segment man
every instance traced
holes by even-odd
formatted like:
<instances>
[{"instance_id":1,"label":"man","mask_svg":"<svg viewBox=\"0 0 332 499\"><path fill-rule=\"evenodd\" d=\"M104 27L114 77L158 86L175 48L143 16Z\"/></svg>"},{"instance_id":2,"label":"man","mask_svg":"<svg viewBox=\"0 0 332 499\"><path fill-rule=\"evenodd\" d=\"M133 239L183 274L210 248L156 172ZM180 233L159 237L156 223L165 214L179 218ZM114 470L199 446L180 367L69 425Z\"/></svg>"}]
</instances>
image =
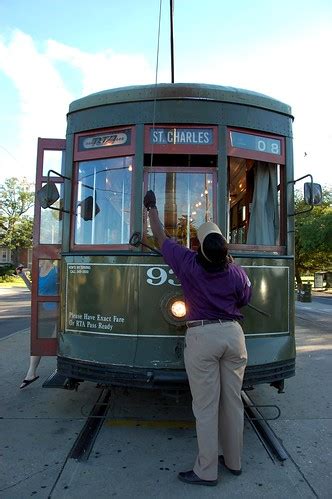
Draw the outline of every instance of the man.
<instances>
[{"instance_id":1,"label":"man","mask_svg":"<svg viewBox=\"0 0 332 499\"><path fill-rule=\"evenodd\" d=\"M241 460L243 441L243 406L241 396L242 383L247 360L247 355L243 331L238 321L243 318L239 309L249 303L251 295L251 284L243 269L233 263L228 254L228 245L218 226L211 222L206 222L198 228L199 250L195 252L167 238L158 216L154 191L148 191L144 199L144 205L148 211L151 229L166 262L172 269L181 283L186 303L187 315L187 328L184 353L184 359L193 401L192 405L195 418L198 446L198 454L193 470L179 473L178 478L186 483L212 486L217 484L219 462L235 475L241 474Z\"/></svg>"}]
</instances>

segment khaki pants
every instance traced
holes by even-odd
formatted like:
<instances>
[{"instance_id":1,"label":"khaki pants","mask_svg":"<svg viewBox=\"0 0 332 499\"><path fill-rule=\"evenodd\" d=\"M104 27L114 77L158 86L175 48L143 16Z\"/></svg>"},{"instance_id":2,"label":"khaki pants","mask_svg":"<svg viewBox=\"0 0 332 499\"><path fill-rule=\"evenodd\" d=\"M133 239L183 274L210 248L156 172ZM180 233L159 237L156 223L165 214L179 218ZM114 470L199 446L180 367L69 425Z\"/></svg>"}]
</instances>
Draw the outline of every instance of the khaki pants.
<instances>
[{"instance_id":1,"label":"khaki pants","mask_svg":"<svg viewBox=\"0 0 332 499\"><path fill-rule=\"evenodd\" d=\"M243 443L243 426L244 422L243 407L241 396L242 381L247 360L247 355L243 331L240 325L234 321L225 322L188 328L186 335L186 346L184 352L185 365L188 377L193 400L192 405L194 415L196 419L196 428L199 452L193 470L201 479L210 480L218 479L218 455L223 454L227 467L238 471L241 467L241 459Z\"/></svg>"}]
</instances>

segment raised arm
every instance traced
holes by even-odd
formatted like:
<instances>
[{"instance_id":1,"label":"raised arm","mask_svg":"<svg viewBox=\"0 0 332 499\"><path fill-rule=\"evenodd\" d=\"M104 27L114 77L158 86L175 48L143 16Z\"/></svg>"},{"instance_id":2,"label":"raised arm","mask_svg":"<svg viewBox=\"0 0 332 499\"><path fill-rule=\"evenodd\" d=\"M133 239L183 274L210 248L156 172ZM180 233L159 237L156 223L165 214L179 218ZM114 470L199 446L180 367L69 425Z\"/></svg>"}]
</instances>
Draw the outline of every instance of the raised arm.
<instances>
[{"instance_id":1,"label":"raised arm","mask_svg":"<svg viewBox=\"0 0 332 499\"><path fill-rule=\"evenodd\" d=\"M18 276L19 275L25 283L29 290L31 291L31 283L30 281L23 270L24 269L20 266L16 268L16 272Z\"/></svg>"},{"instance_id":2,"label":"raised arm","mask_svg":"<svg viewBox=\"0 0 332 499\"><path fill-rule=\"evenodd\" d=\"M164 229L159 219L158 211L156 205L156 199L155 195L153 191L149 190L146 194L144 198L144 205L148 212L152 233L158 244L159 248L161 248L163 244L167 237L165 233Z\"/></svg>"}]
</instances>

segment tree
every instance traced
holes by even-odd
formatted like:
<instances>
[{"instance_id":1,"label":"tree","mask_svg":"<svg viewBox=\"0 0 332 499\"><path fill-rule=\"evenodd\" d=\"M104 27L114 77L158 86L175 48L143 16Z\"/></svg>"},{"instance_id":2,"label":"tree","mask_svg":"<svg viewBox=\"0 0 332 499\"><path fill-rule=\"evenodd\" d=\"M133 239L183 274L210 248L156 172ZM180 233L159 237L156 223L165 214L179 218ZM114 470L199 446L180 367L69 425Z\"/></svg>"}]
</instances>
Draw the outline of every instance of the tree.
<instances>
[{"instance_id":1,"label":"tree","mask_svg":"<svg viewBox=\"0 0 332 499\"><path fill-rule=\"evenodd\" d=\"M13 250L20 248L28 248L32 246L32 238L33 218L28 213L34 202L34 194L32 190L32 185L25 178L21 179L13 177L7 179L0 186L0 246L9 248Z\"/></svg>"},{"instance_id":2,"label":"tree","mask_svg":"<svg viewBox=\"0 0 332 499\"><path fill-rule=\"evenodd\" d=\"M311 211L301 214L295 216L295 275L297 284L300 289L302 285L301 275L306 272L312 272L320 270L327 270L331 269L332 263L332 191L326 187L323 190L323 203L319 206L315 206ZM309 208L305 205L299 192L295 192L295 209L296 213Z\"/></svg>"}]
</instances>

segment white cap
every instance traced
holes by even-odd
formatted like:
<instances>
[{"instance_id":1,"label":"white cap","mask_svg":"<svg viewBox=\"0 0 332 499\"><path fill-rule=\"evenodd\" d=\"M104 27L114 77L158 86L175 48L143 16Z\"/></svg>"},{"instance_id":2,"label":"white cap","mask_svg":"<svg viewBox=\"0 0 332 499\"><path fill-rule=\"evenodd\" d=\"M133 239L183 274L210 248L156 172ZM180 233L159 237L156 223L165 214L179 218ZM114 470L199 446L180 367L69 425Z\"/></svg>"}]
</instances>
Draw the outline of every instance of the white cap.
<instances>
[{"instance_id":1,"label":"white cap","mask_svg":"<svg viewBox=\"0 0 332 499\"><path fill-rule=\"evenodd\" d=\"M224 237L220 229L215 223L211 222L205 222L207 223L203 223L198 229L197 232L197 236L201 246L201 249L202 253L207 260L211 262L211 261L206 255L204 252L203 247L203 243L206 237L207 236L212 233L216 233L222 235L220 236Z\"/></svg>"},{"instance_id":2,"label":"white cap","mask_svg":"<svg viewBox=\"0 0 332 499\"><path fill-rule=\"evenodd\" d=\"M205 237L211 233L217 233L221 235L222 235L222 233L220 229L215 223L211 222L207 222L203 224L198 228L197 232L197 236L199 241L202 247Z\"/></svg>"}]
</instances>

